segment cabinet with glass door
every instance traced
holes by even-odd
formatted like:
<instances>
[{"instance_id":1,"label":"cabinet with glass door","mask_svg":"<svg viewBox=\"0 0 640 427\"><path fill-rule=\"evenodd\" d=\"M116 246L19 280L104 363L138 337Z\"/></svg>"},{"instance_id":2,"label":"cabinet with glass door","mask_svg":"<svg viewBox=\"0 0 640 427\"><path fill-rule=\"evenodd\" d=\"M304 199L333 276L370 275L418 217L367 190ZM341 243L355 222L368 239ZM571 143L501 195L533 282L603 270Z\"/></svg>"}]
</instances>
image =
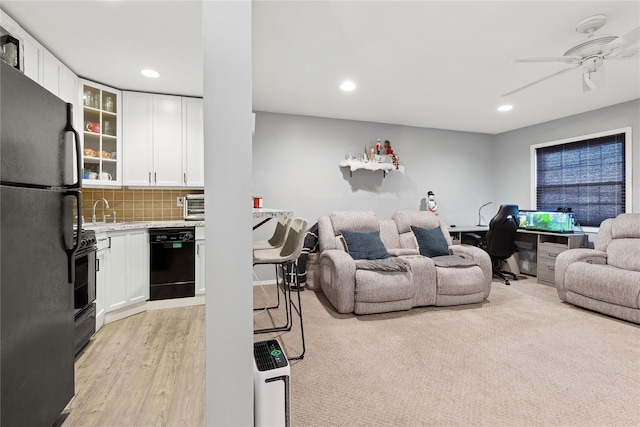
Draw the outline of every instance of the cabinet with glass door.
<instances>
[{"instance_id":1,"label":"cabinet with glass door","mask_svg":"<svg viewBox=\"0 0 640 427\"><path fill-rule=\"evenodd\" d=\"M120 160L121 148L120 130L121 126L121 95L120 91L92 82L83 81L81 85L82 89L83 121L83 186L120 186L122 182L122 169Z\"/></svg>"}]
</instances>

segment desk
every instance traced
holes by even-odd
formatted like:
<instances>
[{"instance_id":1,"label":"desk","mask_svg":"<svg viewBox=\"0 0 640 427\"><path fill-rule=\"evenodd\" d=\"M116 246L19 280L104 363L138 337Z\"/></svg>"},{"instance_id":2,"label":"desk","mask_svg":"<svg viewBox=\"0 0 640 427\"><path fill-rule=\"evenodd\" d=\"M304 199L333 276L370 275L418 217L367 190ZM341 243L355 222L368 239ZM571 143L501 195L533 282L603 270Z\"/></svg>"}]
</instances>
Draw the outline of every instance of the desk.
<instances>
[{"instance_id":1,"label":"desk","mask_svg":"<svg viewBox=\"0 0 640 427\"><path fill-rule=\"evenodd\" d=\"M537 277L539 283L555 286L555 260L559 253L572 248L586 247L588 242L587 234L581 233L559 233L521 229L517 229L515 243L518 249L517 256L518 265L520 272ZM489 226L473 226L464 226L448 227L453 244L461 244L463 233L476 233L484 236L489 230Z\"/></svg>"},{"instance_id":2,"label":"desk","mask_svg":"<svg viewBox=\"0 0 640 427\"><path fill-rule=\"evenodd\" d=\"M292 211L278 209L266 208L253 208L253 219L262 219L262 221L257 224L253 226L253 231L273 218L280 217L291 217L293 213Z\"/></svg>"},{"instance_id":3,"label":"desk","mask_svg":"<svg viewBox=\"0 0 640 427\"><path fill-rule=\"evenodd\" d=\"M522 273L536 276L539 283L555 286L555 259L562 252L566 250L575 248L586 247L589 239L585 233L557 233L522 229L518 229L515 242L519 252L519 266Z\"/></svg>"},{"instance_id":4,"label":"desk","mask_svg":"<svg viewBox=\"0 0 640 427\"><path fill-rule=\"evenodd\" d=\"M462 235L465 233L473 233L480 234L482 238L490 228L488 226L466 225L453 227L449 226L448 228L453 244L461 244L462 240Z\"/></svg>"}]
</instances>

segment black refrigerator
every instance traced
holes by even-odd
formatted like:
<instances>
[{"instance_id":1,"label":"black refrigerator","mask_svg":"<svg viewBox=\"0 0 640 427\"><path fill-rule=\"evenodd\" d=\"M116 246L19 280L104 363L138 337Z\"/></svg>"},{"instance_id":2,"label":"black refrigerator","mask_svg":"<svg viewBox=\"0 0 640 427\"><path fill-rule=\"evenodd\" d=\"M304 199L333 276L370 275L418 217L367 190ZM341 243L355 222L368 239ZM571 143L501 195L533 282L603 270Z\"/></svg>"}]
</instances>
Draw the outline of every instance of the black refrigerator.
<instances>
[{"instance_id":1,"label":"black refrigerator","mask_svg":"<svg viewBox=\"0 0 640 427\"><path fill-rule=\"evenodd\" d=\"M0 182L1 248L0 316L1 360L0 368L1 390L0 426L52 426L74 394L74 315L73 292L75 245L73 234L81 213L80 182L80 152L78 136L72 127L72 104L68 104L0 60Z\"/></svg>"}]
</instances>

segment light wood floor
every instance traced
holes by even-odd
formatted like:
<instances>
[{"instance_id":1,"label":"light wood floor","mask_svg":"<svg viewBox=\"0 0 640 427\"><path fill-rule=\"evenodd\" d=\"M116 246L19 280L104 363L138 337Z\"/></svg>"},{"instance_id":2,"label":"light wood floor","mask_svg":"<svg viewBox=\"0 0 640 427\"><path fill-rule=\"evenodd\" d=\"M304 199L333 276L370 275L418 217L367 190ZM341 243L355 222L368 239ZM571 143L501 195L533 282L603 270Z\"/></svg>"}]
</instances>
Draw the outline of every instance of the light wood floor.
<instances>
[{"instance_id":1,"label":"light wood floor","mask_svg":"<svg viewBox=\"0 0 640 427\"><path fill-rule=\"evenodd\" d=\"M205 306L195 306L149 311L106 325L96 334L75 364L76 394L65 410L67 415L62 427L87 426L204 426L205 419Z\"/></svg>"}]
</instances>

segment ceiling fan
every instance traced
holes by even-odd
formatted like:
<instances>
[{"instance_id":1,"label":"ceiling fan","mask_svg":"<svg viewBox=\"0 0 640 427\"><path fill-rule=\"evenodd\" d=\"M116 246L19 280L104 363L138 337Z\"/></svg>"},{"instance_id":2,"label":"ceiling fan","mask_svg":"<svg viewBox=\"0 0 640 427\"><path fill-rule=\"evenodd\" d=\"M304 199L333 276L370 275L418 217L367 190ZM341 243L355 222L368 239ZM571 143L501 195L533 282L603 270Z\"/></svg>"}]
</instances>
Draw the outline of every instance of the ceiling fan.
<instances>
[{"instance_id":1,"label":"ceiling fan","mask_svg":"<svg viewBox=\"0 0 640 427\"><path fill-rule=\"evenodd\" d=\"M597 30L604 26L607 20L606 15L599 14L583 19L576 24L576 32L587 35L586 39L574 45L561 56L557 57L525 57L514 60L514 62L556 62L574 64L570 67L566 68L511 91L502 95L502 97L510 95L557 76L581 67L583 92L593 90L604 84L603 65L604 60L618 60L631 58L638 53L638 43L640 39L640 26L621 36L616 36L604 34L594 34Z\"/></svg>"}]
</instances>

